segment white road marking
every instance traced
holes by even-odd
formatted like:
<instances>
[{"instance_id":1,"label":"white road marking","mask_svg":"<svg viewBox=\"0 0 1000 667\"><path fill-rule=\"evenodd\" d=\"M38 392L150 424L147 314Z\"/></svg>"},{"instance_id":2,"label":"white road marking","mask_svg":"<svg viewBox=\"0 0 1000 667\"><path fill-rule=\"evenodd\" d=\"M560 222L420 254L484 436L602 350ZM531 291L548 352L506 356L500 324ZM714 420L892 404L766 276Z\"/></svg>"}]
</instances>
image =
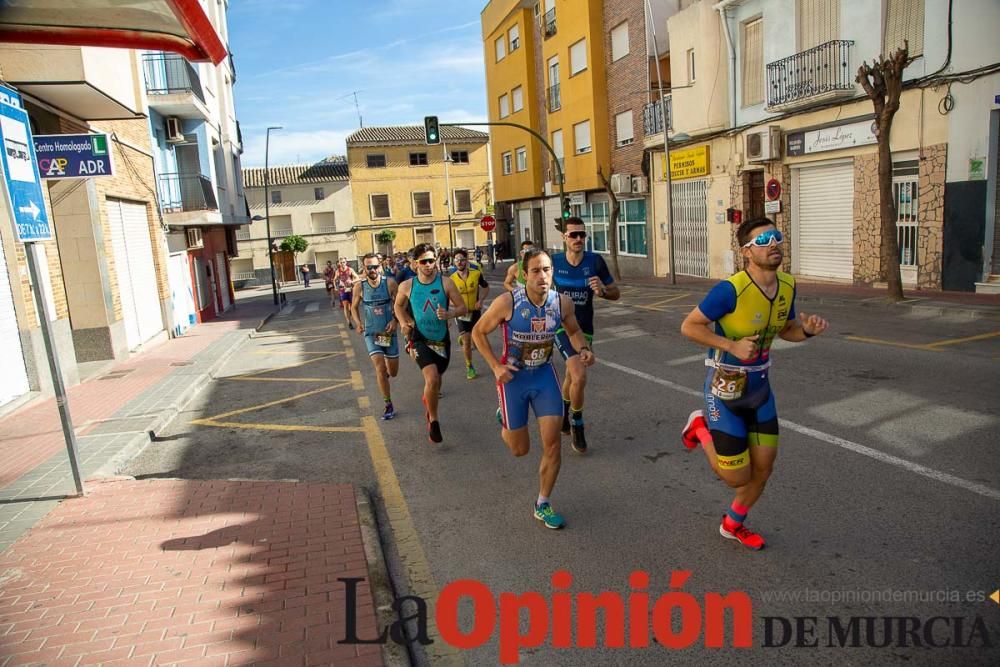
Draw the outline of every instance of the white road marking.
<instances>
[{"instance_id":1,"label":"white road marking","mask_svg":"<svg viewBox=\"0 0 1000 667\"><path fill-rule=\"evenodd\" d=\"M909 471L922 476L996 500L1000 500L1000 491L993 488L924 466L839 437L816 430L784 419L779 419L780 426L813 438ZM704 393L623 365L597 358L598 363L686 394L702 398Z\"/></svg>"},{"instance_id":2,"label":"white road marking","mask_svg":"<svg viewBox=\"0 0 1000 667\"><path fill-rule=\"evenodd\" d=\"M289 303L282 308L279 312L278 317L285 317L291 314L291 313L295 308L296 304L294 303Z\"/></svg>"},{"instance_id":3,"label":"white road marking","mask_svg":"<svg viewBox=\"0 0 1000 667\"><path fill-rule=\"evenodd\" d=\"M306 313L309 313L318 311L320 306L319 302L312 302L307 304L305 310Z\"/></svg>"},{"instance_id":4,"label":"white road marking","mask_svg":"<svg viewBox=\"0 0 1000 667\"><path fill-rule=\"evenodd\" d=\"M666 365L671 366L677 366L695 362L703 362L706 357L706 354L702 353L676 359L666 362Z\"/></svg>"}]
</instances>

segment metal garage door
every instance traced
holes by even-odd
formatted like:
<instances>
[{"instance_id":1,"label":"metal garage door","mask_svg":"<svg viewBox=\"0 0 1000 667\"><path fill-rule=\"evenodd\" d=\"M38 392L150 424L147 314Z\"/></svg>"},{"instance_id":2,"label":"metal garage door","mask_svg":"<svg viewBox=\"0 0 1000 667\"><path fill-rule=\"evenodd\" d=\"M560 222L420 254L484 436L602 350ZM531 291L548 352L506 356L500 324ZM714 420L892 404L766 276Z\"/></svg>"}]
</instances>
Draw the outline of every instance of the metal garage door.
<instances>
[{"instance_id":1,"label":"metal garage door","mask_svg":"<svg viewBox=\"0 0 1000 667\"><path fill-rule=\"evenodd\" d=\"M853 162L830 165L797 168L797 205L792 207L797 211L797 233L793 233L793 241L798 242L793 257L798 273L805 276L836 278L849 280L853 278Z\"/></svg>"},{"instance_id":2,"label":"metal garage door","mask_svg":"<svg viewBox=\"0 0 1000 667\"><path fill-rule=\"evenodd\" d=\"M163 324L146 209L146 205L113 199L107 199L107 210L112 239L122 312L125 325L128 349L133 350L163 330Z\"/></svg>"},{"instance_id":3,"label":"metal garage door","mask_svg":"<svg viewBox=\"0 0 1000 667\"><path fill-rule=\"evenodd\" d=\"M0 406L28 392L29 387L15 312L13 304L11 288L2 243L0 243Z\"/></svg>"},{"instance_id":4,"label":"metal garage door","mask_svg":"<svg viewBox=\"0 0 1000 667\"><path fill-rule=\"evenodd\" d=\"M679 274L701 277L709 277L707 202L707 181L703 180L673 181L671 195L674 220L674 237L676 244L674 257L677 264L675 272Z\"/></svg>"}]
</instances>

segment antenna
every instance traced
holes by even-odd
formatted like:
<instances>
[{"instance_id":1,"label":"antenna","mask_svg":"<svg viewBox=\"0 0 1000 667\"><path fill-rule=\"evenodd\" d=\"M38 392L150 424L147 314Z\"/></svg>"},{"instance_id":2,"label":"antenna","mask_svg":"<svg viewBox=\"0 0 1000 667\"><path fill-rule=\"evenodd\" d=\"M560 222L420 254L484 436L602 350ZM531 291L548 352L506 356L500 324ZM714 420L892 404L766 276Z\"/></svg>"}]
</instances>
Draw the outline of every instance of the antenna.
<instances>
[{"instance_id":1,"label":"antenna","mask_svg":"<svg viewBox=\"0 0 1000 667\"><path fill-rule=\"evenodd\" d=\"M361 114L358 102L358 98L357 96L358 90L353 92L354 101L359 120L359 127L363 127L363 123Z\"/></svg>"}]
</instances>

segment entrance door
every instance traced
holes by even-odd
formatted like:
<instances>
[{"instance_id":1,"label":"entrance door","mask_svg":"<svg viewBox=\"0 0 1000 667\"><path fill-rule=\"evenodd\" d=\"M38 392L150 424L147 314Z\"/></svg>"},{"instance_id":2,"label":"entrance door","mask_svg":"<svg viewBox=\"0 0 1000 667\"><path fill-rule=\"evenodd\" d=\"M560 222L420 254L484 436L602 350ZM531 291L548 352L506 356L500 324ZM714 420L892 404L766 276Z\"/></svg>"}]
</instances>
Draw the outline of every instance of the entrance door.
<instances>
[{"instance_id":1,"label":"entrance door","mask_svg":"<svg viewBox=\"0 0 1000 667\"><path fill-rule=\"evenodd\" d=\"M797 182L792 194L797 196L792 208L797 212L798 234L792 233L793 249L792 259L795 271L805 276L822 277L850 280L853 276L853 162L830 164L792 169Z\"/></svg>"},{"instance_id":2,"label":"entrance door","mask_svg":"<svg viewBox=\"0 0 1000 667\"><path fill-rule=\"evenodd\" d=\"M704 179L673 182L671 195L674 220L674 230L676 273L680 274L707 278L709 274L707 205L707 183Z\"/></svg>"},{"instance_id":3,"label":"entrance door","mask_svg":"<svg viewBox=\"0 0 1000 667\"><path fill-rule=\"evenodd\" d=\"M764 204L765 202L765 184L764 171L748 171L748 179L747 183L749 195L749 200L747 213L748 219L757 219L765 216Z\"/></svg>"},{"instance_id":4,"label":"entrance door","mask_svg":"<svg viewBox=\"0 0 1000 667\"><path fill-rule=\"evenodd\" d=\"M224 252L217 252L216 257L217 272L219 283L219 290L223 312L228 310L232 304L230 296L230 286L229 273L227 268L226 255Z\"/></svg>"},{"instance_id":5,"label":"entrance door","mask_svg":"<svg viewBox=\"0 0 1000 667\"><path fill-rule=\"evenodd\" d=\"M108 199L106 205L111 234L122 314L126 332L126 340L129 350L133 350L163 330L163 325L146 205L114 199Z\"/></svg>"},{"instance_id":6,"label":"entrance door","mask_svg":"<svg viewBox=\"0 0 1000 667\"><path fill-rule=\"evenodd\" d=\"M10 283L2 243L0 241L0 406L28 392L29 387L17 321L15 314Z\"/></svg>"}]
</instances>

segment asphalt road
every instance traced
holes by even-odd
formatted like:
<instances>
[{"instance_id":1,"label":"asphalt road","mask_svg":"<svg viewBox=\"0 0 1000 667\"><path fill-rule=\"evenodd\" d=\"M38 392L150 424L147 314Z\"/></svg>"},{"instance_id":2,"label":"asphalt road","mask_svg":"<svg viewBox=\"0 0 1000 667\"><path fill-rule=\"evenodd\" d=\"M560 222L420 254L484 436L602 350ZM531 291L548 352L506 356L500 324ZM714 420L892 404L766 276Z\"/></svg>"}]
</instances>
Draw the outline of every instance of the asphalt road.
<instances>
[{"instance_id":1,"label":"asphalt road","mask_svg":"<svg viewBox=\"0 0 1000 667\"><path fill-rule=\"evenodd\" d=\"M383 528L400 590L425 594L461 579L480 580L498 600L501 593L535 591L551 602L554 571L571 573L570 594L616 592L628 598L630 572L648 572L650 605L671 589L671 571L691 571L681 590L694 596L705 618L710 593L744 592L752 601L752 648L733 648L733 619L725 623L725 649L708 648L700 631L688 648L606 648L599 622L598 649L556 649L548 632L540 646L520 650L523 665L658 664L675 659L687 664L777 663L782 664L998 664L1000 660L1000 606L986 598L1000 587L1000 411L995 388L1000 350L1000 321L905 317L872 308L797 305L832 321L829 332L805 343L776 345L771 377L782 422L781 449L769 486L746 522L769 541L757 554L719 537L717 524L732 495L711 473L702 453L683 450L678 431L699 400L704 371L699 350L679 335L679 322L701 295L647 288L626 292L621 302L599 304L595 348L599 362L591 370L585 410L591 451L581 458L565 442L562 471L552 501L569 523L563 531L544 530L529 514L537 489L537 450L517 460L503 446L494 417L496 392L486 367L475 381L465 380L458 345L444 384L441 419L445 442L434 446L426 440L417 367L405 357L392 389L399 417L372 430L363 416L379 414L381 401L362 342L326 304L320 289L295 293L296 302L230 361L221 374L126 471L132 475L195 478L292 479L354 483L369 488L382 502ZM487 642L463 654L469 664L497 664L499 625ZM854 619L859 633L859 647L839 648L835 630ZM461 628L472 631L472 604L467 600L458 608ZM885 617L894 631L886 648L867 646L884 640Z\"/></svg>"}]
</instances>

